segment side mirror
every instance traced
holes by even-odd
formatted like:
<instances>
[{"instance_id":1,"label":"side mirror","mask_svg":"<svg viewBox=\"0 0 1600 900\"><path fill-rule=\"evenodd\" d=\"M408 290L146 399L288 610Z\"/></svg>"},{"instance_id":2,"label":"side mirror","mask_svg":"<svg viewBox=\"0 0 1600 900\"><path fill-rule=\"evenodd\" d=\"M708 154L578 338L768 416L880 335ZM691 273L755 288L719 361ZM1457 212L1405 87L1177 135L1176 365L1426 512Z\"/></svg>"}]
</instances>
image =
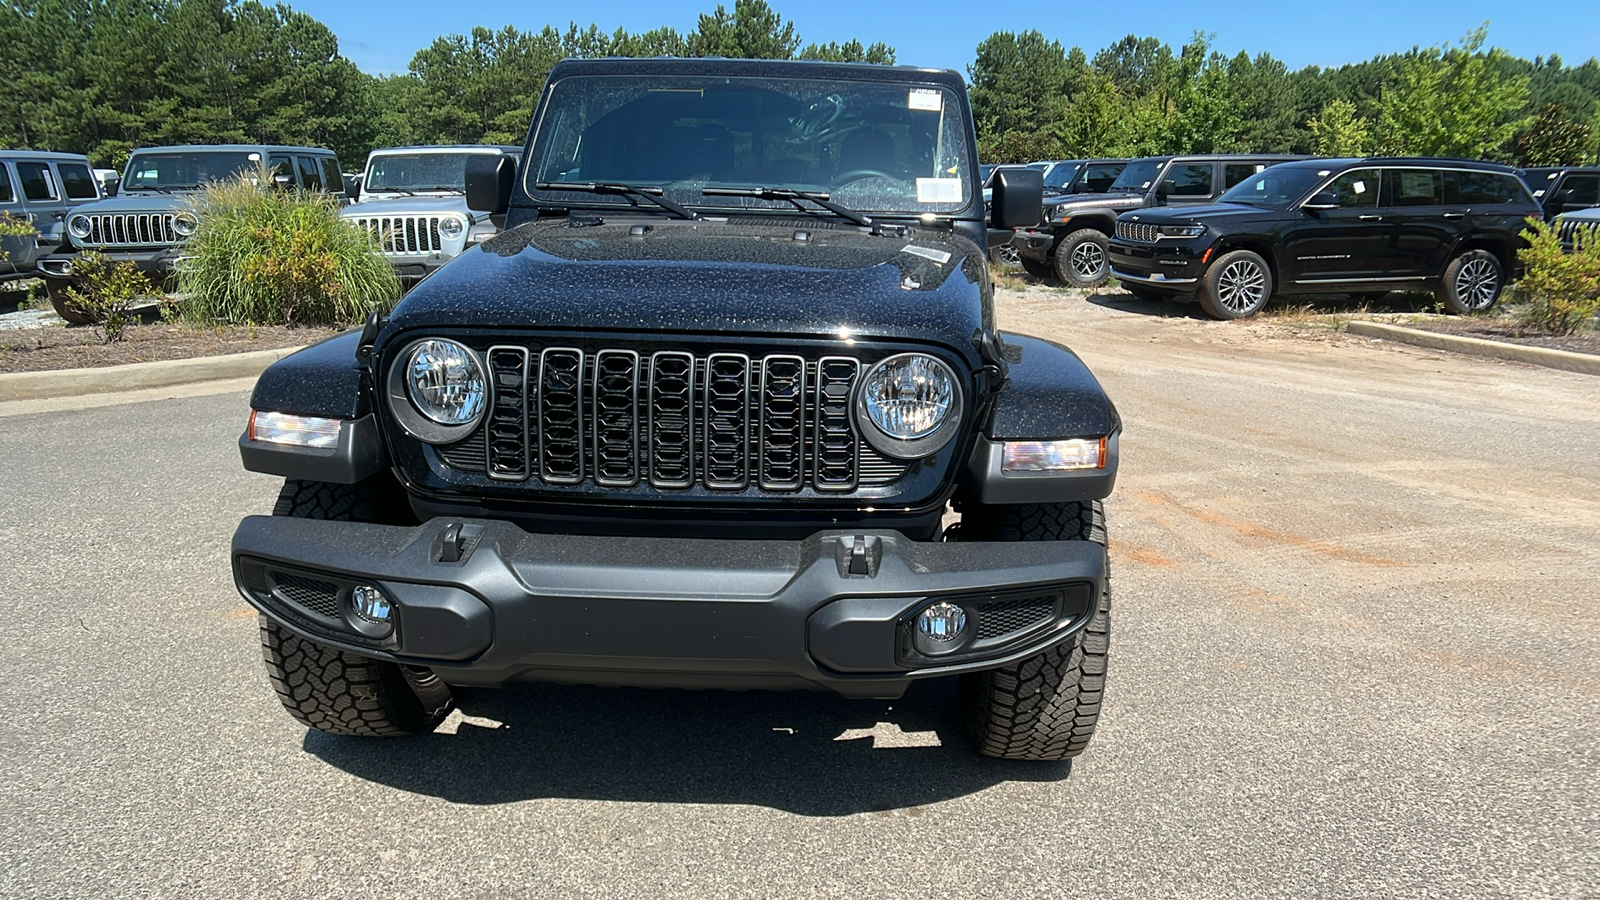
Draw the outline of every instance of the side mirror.
<instances>
[{"instance_id":1,"label":"side mirror","mask_svg":"<svg viewBox=\"0 0 1600 900\"><path fill-rule=\"evenodd\" d=\"M989 214L992 227L999 229L1012 229L1036 225L1042 220L1043 186L1043 173L1037 169L1025 168L996 170L992 181Z\"/></svg>"},{"instance_id":2,"label":"side mirror","mask_svg":"<svg viewBox=\"0 0 1600 900\"><path fill-rule=\"evenodd\" d=\"M1323 190L1315 194L1302 205L1302 209L1311 210L1329 210L1338 209L1340 205L1336 194L1332 191Z\"/></svg>"},{"instance_id":3,"label":"side mirror","mask_svg":"<svg viewBox=\"0 0 1600 900\"><path fill-rule=\"evenodd\" d=\"M1155 190L1155 194L1158 204L1165 204L1172 192L1175 184L1172 180L1168 179L1158 183Z\"/></svg>"},{"instance_id":4,"label":"side mirror","mask_svg":"<svg viewBox=\"0 0 1600 900\"><path fill-rule=\"evenodd\" d=\"M358 196L360 184L359 176L352 174L343 174L343 183L344 193L353 200Z\"/></svg>"},{"instance_id":5,"label":"side mirror","mask_svg":"<svg viewBox=\"0 0 1600 900\"><path fill-rule=\"evenodd\" d=\"M508 208L515 183L516 163L512 158L497 156L473 155L468 157L465 174L465 199L469 209L494 215L504 214Z\"/></svg>"}]
</instances>

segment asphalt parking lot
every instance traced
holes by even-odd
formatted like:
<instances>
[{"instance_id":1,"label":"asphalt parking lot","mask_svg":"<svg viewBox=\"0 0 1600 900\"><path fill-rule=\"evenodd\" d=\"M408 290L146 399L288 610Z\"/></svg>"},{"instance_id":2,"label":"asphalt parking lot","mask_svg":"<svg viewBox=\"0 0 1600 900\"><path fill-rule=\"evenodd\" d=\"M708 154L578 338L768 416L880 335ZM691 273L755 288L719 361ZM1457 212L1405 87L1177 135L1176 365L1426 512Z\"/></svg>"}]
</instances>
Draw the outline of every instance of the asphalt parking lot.
<instances>
[{"instance_id":1,"label":"asphalt parking lot","mask_svg":"<svg viewBox=\"0 0 1600 900\"><path fill-rule=\"evenodd\" d=\"M1089 299L1039 287L1001 297L1001 325L1063 341L1077 349L1104 382L1126 418L1121 481L1109 506L1116 593L1108 708L1089 753L1071 765L1000 764L969 753L952 716L952 684L923 683L897 703L848 701L823 695L658 692L542 686L470 694L437 736L377 743L308 733L282 712L261 671L254 617L230 585L225 550L238 518L269 509L278 484L240 469L234 443L247 411L246 383L146 392L107 405L54 401L0 404L0 868L0 897L1383 897L1587 897L1600 891L1600 378L1261 323L1206 323L1108 294Z\"/></svg>"}]
</instances>

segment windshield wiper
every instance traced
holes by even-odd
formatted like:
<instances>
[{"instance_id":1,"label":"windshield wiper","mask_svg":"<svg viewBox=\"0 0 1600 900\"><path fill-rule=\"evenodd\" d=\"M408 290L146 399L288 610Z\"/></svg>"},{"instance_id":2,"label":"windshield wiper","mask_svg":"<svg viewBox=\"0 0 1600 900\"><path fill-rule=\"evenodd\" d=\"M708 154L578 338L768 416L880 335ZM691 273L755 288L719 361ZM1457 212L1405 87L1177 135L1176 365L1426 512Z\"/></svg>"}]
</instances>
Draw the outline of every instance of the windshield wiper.
<instances>
[{"instance_id":1,"label":"windshield wiper","mask_svg":"<svg viewBox=\"0 0 1600 900\"><path fill-rule=\"evenodd\" d=\"M431 186L429 187L419 187L412 189L417 192L440 191L461 194L466 192L461 188L450 186Z\"/></svg>"},{"instance_id":2,"label":"windshield wiper","mask_svg":"<svg viewBox=\"0 0 1600 900\"><path fill-rule=\"evenodd\" d=\"M414 190L392 187L368 187L364 189L369 193L388 192L402 194L409 197L416 195Z\"/></svg>"},{"instance_id":3,"label":"windshield wiper","mask_svg":"<svg viewBox=\"0 0 1600 900\"><path fill-rule=\"evenodd\" d=\"M762 187L758 188L707 188L702 190L702 195L719 196L740 196L771 200L787 200L799 208L804 209L801 200L809 201L829 211L858 225L869 227L873 226L873 220L868 216L831 201L829 193L797 190L789 188Z\"/></svg>"},{"instance_id":4,"label":"windshield wiper","mask_svg":"<svg viewBox=\"0 0 1600 900\"><path fill-rule=\"evenodd\" d=\"M702 217L696 212L664 197L662 188L654 186L640 186L610 182L571 183L565 182L536 182L534 187L539 190L572 191L599 194L610 194L645 199L685 219L697 220Z\"/></svg>"}]
</instances>

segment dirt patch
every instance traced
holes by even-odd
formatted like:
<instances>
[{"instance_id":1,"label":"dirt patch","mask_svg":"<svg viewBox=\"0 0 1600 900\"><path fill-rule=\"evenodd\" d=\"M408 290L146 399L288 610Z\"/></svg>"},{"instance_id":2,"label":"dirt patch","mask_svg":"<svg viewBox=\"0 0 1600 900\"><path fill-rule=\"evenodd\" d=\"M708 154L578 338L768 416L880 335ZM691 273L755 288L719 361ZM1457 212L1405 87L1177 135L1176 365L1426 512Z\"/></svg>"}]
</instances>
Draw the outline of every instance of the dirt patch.
<instances>
[{"instance_id":1,"label":"dirt patch","mask_svg":"<svg viewBox=\"0 0 1600 900\"><path fill-rule=\"evenodd\" d=\"M337 333L335 329L281 326L252 328L236 327L201 328L165 323L128 326L121 341L105 345L91 328L53 326L0 331L0 373L25 372L77 368L96 368L123 364L213 356L284 348L312 343Z\"/></svg>"},{"instance_id":2,"label":"dirt patch","mask_svg":"<svg viewBox=\"0 0 1600 900\"><path fill-rule=\"evenodd\" d=\"M1429 332L1470 337L1508 343L1596 355L1600 355L1600 331L1592 329L1570 336L1556 336L1531 329L1508 314L1494 317L1458 317L1442 316L1395 321L1397 325Z\"/></svg>"}]
</instances>

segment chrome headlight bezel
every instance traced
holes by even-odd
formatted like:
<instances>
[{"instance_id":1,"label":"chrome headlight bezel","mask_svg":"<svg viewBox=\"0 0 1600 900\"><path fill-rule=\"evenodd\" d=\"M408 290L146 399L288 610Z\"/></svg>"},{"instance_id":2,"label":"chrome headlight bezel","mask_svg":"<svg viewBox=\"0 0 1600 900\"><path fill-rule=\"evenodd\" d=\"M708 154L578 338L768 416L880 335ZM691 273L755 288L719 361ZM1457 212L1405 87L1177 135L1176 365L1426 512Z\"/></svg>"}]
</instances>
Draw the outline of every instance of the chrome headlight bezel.
<instances>
[{"instance_id":1,"label":"chrome headlight bezel","mask_svg":"<svg viewBox=\"0 0 1600 900\"><path fill-rule=\"evenodd\" d=\"M179 237L184 238L192 236L198 228L199 220L194 214L187 212L180 212L173 216L173 230Z\"/></svg>"},{"instance_id":2,"label":"chrome headlight bezel","mask_svg":"<svg viewBox=\"0 0 1600 900\"><path fill-rule=\"evenodd\" d=\"M87 215L77 214L69 218L67 227L70 235L74 238L80 240L88 239L92 230L90 221Z\"/></svg>"},{"instance_id":3,"label":"chrome headlight bezel","mask_svg":"<svg viewBox=\"0 0 1600 900\"><path fill-rule=\"evenodd\" d=\"M910 352L892 355L868 367L858 383L853 404L854 418L859 432L874 449L887 456L899 459L920 459L936 453L950 443L960 430L964 411L964 388L953 367L939 357L928 353ZM892 433L874 415L871 393L874 378L895 367L917 359L929 364L934 373L947 380L950 391L949 401L941 418L929 429L904 436Z\"/></svg>"},{"instance_id":4,"label":"chrome headlight bezel","mask_svg":"<svg viewBox=\"0 0 1600 900\"><path fill-rule=\"evenodd\" d=\"M387 395L392 414L407 434L431 444L449 444L465 439L481 422L492 401L487 370L481 355L459 342L444 338L429 337L416 340L406 345L389 366L385 382ZM415 395L411 371L419 353L431 345L458 352L460 358L470 364L469 389L477 394L467 417L437 416L424 410L429 404Z\"/></svg>"}]
</instances>

